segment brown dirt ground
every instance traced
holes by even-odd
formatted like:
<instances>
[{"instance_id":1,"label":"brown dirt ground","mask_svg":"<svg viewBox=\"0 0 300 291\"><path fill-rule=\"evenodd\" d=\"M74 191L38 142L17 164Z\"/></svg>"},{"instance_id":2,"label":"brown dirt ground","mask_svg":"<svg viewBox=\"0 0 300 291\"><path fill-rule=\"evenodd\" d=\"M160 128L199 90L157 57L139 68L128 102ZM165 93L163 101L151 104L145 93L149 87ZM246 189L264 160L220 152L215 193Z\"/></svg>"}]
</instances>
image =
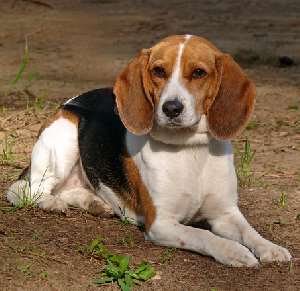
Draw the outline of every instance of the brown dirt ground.
<instances>
[{"instance_id":1,"label":"brown dirt ground","mask_svg":"<svg viewBox=\"0 0 300 291\"><path fill-rule=\"evenodd\" d=\"M300 8L298 0L248 1L212 1L104 0L60 1L40 0L51 4L51 8L40 5L38 0L1 1L0 8L0 146L7 135L13 151L13 160L0 162L0 290L94 290L99 289L91 282L104 265L104 261L79 254L78 248L97 236L103 237L108 247L115 252L132 255L134 264L143 259L153 263L162 278L142 284L141 290L214 290L300 290L300 86ZM254 227L267 238L286 247L292 252L294 259L292 266L273 264L261 266L257 269L229 268L216 263L213 259L185 251L176 250L167 263L162 263L161 258L166 249L144 241L143 234L135 226L122 225L118 219L101 219L74 209L64 215L44 212L38 209L25 209L14 212L7 211L4 191L27 163L32 145L42 122L62 100L85 90L111 84L117 72L139 49L149 46L164 36L184 33L197 34L208 38L222 49L234 55L257 84L257 101L251 129L246 130L235 142L236 148L241 148L245 137L249 138L256 153L253 164L254 180L250 186L240 190L240 205L243 212ZM25 35L28 39L30 60L24 77L13 90L9 84L16 74L23 52ZM299 64L288 67L278 67L278 56L289 56ZM280 208L277 202L282 192L287 195L287 205ZM123 240L131 236L134 242L128 246ZM34 80L28 81L28 72L33 72ZM116 286L100 288L116 291ZM49 277L43 278L43 272L47 272ZM39 103L33 100L39 96Z\"/></svg>"}]
</instances>

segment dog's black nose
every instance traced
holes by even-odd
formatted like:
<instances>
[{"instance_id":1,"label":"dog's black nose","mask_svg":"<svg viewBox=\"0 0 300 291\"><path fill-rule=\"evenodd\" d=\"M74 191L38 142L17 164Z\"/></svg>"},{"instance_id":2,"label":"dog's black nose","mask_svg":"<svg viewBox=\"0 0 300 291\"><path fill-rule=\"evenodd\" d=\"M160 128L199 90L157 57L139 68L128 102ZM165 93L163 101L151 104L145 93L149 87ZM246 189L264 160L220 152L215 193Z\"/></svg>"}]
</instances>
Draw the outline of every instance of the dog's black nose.
<instances>
[{"instance_id":1,"label":"dog's black nose","mask_svg":"<svg viewBox=\"0 0 300 291\"><path fill-rule=\"evenodd\" d=\"M166 116L170 118L174 118L180 115L184 108L183 104L177 99L171 101L167 101L163 104L162 109L163 113L164 112Z\"/></svg>"}]
</instances>

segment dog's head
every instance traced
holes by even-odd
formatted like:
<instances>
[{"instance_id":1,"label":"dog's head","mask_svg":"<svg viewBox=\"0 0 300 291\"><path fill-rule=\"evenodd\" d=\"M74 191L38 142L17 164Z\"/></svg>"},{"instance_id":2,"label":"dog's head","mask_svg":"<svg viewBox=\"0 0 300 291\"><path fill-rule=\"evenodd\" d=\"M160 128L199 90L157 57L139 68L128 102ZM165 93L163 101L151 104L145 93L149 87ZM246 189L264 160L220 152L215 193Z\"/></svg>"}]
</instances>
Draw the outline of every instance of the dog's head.
<instances>
[{"instance_id":1,"label":"dog's head","mask_svg":"<svg viewBox=\"0 0 300 291\"><path fill-rule=\"evenodd\" d=\"M229 139L233 137L243 129L247 122L253 109L255 96L255 88L253 84L247 77L238 64L228 55L224 54L208 41L202 38L194 36L172 36L164 39L150 49L143 49L119 75L114 86L114 92L116 96L116 101L121 120L129 131L135 134L140 135L155 131L165 131L177 133L181 131L196 132L202 119L207 120L208 131L215 137L219 139Z\"/></svg>"}]
</instances>

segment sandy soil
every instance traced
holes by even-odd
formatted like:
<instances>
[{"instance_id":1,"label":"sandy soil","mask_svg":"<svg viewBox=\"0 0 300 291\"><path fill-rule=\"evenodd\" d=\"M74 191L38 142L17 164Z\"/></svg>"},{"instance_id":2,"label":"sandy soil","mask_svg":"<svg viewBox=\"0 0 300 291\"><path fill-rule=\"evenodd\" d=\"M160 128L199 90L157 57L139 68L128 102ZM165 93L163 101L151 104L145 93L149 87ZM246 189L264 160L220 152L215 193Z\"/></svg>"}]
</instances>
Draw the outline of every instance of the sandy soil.
<instances>
[{"instance_id":1,"label":"sandy soil","mask_svg":"<svg viewBox=\"0 0 300 291\"><path fill-rule=\"evenodd\" d=\"M144 259L152 262L160 275L160 279L147 282L138 288L147 290L300 290L300 80L300 8L298 0L280 1L183 1L133 0L129 1L95 0L51 0L33 1L19 0L15 1L1 1L0 8L0 157L0 233L0 290L93 290L100 289L117 290L116 286L96 288L92 281L104 265L104 261L82 255L77 249L97 236L103 237L107 246L115 252L132 255L134 264ZM291 265L265 264L256 269L237 269L225 267L217 263L213 259L185 251L176 250L167 262L163 263L165 249L144 241L142 232L133 226L121 224L118 219L101 219L75 209L64 215L44 212L37 209L26 209L10 212L3 193L28 162L31 148L41 124L62 100L92 88L111 85L117 72L142 48L148 47L164 36L184 33L197 34L208 38L225 51L234 55L257 85L257 102L251 125L235 142L236 149L241 149L246 136L256 152L253 164L254 179L248 187L240 189L240 205L243 212L254 227L267 238L286 247L292 252L294 259ZM23 54L25 36L28 40L30 60L23 77L13 89L10 84L16 75ZM279 60L283 55L294 59L294 66L281 66ZM277 201L283 193L287 196L286 205L282 208ZM3 160L3 147L13 152L7 161ZM51 4L44 7L41 2Z\"/></svg>"}]
</instances>

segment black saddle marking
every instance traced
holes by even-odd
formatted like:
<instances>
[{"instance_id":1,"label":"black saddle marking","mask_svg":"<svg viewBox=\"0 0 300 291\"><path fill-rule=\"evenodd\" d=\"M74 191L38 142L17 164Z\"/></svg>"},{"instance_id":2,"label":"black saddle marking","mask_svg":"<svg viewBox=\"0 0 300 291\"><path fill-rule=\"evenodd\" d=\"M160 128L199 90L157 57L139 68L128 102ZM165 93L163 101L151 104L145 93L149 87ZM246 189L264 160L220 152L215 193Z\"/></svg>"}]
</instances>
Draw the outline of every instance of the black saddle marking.
<instances>
[{"instance_id":1,"label":"black saddle marking","mask_svg":"<svg viewBox=\"0 0 300 291\"><path fill-rule=\"evenodd\" d=\"M97 189L101 183L111 188L115 191L120 193L129 192L129 184L123 163L123 157L127 154L125 140L126 129L120 119L116 112L115 97L111 88L93 90L76 97L63 105L63 109L71 111L80 117L78 136L79 148L82 164L88 178L93 187Z\"/></svg>"}]
</instances>

